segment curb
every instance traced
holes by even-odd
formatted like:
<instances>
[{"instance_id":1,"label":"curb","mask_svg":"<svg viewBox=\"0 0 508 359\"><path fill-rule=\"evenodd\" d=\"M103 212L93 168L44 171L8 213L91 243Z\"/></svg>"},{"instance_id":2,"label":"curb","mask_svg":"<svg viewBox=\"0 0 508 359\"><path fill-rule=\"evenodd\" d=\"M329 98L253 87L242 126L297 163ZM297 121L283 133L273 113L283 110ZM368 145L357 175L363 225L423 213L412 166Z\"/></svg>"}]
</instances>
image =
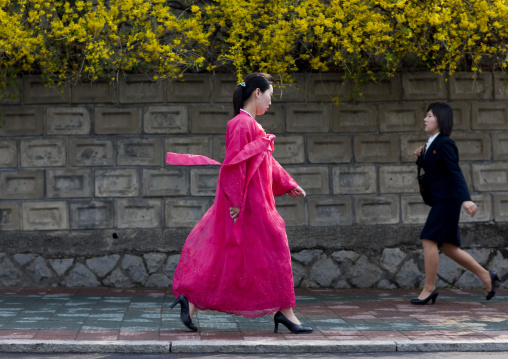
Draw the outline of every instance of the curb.
<instances>
[{"instance_id":1,"label":"curb","mask_svg":"<svg viewBox=\"0 0 508 359\"><path fill-rule=\"evenodd\" d=\"M495 352L508 351L508 340L444 341L327 341L322 340L308 341L289 341L285 342L273 341L208 340L204 341L176 341L172 342L160 341L75 341L53 340L36 341L32 340L0 340L0 352L21 353L125 353L162 354L166 353L191 354L205 353L228 354L283 354L329 353L420 352Z\"/></svg>"}]
</instances>

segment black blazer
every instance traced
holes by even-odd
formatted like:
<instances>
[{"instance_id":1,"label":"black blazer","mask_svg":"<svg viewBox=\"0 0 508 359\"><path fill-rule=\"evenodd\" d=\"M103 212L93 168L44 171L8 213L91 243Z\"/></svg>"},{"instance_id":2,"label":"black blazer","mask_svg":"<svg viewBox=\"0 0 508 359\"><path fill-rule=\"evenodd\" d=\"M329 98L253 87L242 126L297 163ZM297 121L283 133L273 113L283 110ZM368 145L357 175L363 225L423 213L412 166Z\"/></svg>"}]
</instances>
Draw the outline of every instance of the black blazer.
<instances>
[{"instance_id":1,"label":"black blazer","mask_svg":"<svg viewBox=\"0 0 508 359\"><path fill-rule=\"evenodd\" d=\"M432 204L453 200L462 201L460 202L471 200L468 188L458 163L459 161L458 149L454 141L447 136L439 134L434 140L426 151L424 159L421 155L417 161L422 160L421 165L424 171L432 198Z\"/></svg>"}]
</instances>

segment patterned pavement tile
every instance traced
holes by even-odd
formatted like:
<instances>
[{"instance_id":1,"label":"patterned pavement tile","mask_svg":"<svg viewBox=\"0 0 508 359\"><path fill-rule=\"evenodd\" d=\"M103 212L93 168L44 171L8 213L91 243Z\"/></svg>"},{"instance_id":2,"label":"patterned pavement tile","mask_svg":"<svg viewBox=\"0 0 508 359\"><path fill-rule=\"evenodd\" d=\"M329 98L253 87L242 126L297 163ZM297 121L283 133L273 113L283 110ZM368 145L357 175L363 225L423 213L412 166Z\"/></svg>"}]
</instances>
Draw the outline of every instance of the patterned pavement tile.
<instances>
[{"instance_id":1,"label":"patterned pavement tile","mask_svg":"<svg viewBox=\"0 0 508 359\"><path fill-rule=\"evenodd\" d=\"M70 288L34 289L0 288L0 339L125 340L256 340L345 340L449 340L508 339L508 290L500 290L493 300L486 302L482 291L454 290L440 290L440 295L435 305L413 306L408 302L418 291L348 290L327 290L297 289L297 305L295 313L303 324L314 327L314 333L303 335L293 335L283 326L279 325L279 333L273 333L273 316L269 315L254 319L234 316L211 311L198 311L192 321L201 329L196 333L190 331L181 324L179 308L169 310L169 304L174 300L170 289L119 289L115 288L75 289Z\"/></svg>"}]
</instances>

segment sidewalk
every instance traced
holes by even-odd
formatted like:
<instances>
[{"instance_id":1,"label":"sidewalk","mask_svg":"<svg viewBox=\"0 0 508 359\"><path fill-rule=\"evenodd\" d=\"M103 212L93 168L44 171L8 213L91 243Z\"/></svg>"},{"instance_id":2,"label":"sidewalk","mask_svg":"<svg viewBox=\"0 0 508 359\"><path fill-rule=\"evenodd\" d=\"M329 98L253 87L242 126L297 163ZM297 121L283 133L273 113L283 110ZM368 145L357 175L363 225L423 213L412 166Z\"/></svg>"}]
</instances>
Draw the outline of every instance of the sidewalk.
<instances>
[{"instance_id":1,"label":"sidewalk","mask_svg":"<svg viewBox=\"0 0 508 359\"><path fill-rule=\"evenodd\" d=\"M169 309L173 297L170 289L119 289L105 288L83 289L56 288L52 289L0 289L0 352L112 352L165 353L280 353L428 351L508 351L508 290L499 290L495 298L487 302L483 290L441 290L435 305L415 306L408 302L419 290L322 290L298 289L296 314L303 324L314 328L313 334L293 335L279 324L279 333L273 333L274 324L271 316L251 319L207 311L199 311L193 320L200 330L195 333L188 331L179 320L179 308Z\"/></svg>"}]
</instances>

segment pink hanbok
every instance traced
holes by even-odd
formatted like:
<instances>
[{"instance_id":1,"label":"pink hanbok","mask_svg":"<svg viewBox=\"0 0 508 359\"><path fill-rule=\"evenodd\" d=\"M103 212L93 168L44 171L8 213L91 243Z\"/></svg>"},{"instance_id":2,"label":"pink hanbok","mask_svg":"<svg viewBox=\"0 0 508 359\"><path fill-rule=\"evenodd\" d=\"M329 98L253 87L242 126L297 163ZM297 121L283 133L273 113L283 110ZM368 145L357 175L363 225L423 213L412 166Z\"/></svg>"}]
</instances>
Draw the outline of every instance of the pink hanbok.
<instances>
[{"instance_id":1,"label":"pink hanbok","mask_svg":"<svg viewBox=\"0 0 508 359\"><path fill-rule=\"evenodd\" d=\"M214 203L194 228L186 239L173 281L173 290L175 297L183 295L199 309L209 309L253 318L278 311L284 308L295 307L295 297L290 254L284 221L276 210L274 197L286 194L298 185L272 156L274 135L267 134L253 118L243 111L227 123L226 155L220 171ZM221 164L205 157L168 153L166 162L179 165L212 164ZM230 217L229 208L236 206L242 208L236 222Z\"/></svg>"}]
</instances>

